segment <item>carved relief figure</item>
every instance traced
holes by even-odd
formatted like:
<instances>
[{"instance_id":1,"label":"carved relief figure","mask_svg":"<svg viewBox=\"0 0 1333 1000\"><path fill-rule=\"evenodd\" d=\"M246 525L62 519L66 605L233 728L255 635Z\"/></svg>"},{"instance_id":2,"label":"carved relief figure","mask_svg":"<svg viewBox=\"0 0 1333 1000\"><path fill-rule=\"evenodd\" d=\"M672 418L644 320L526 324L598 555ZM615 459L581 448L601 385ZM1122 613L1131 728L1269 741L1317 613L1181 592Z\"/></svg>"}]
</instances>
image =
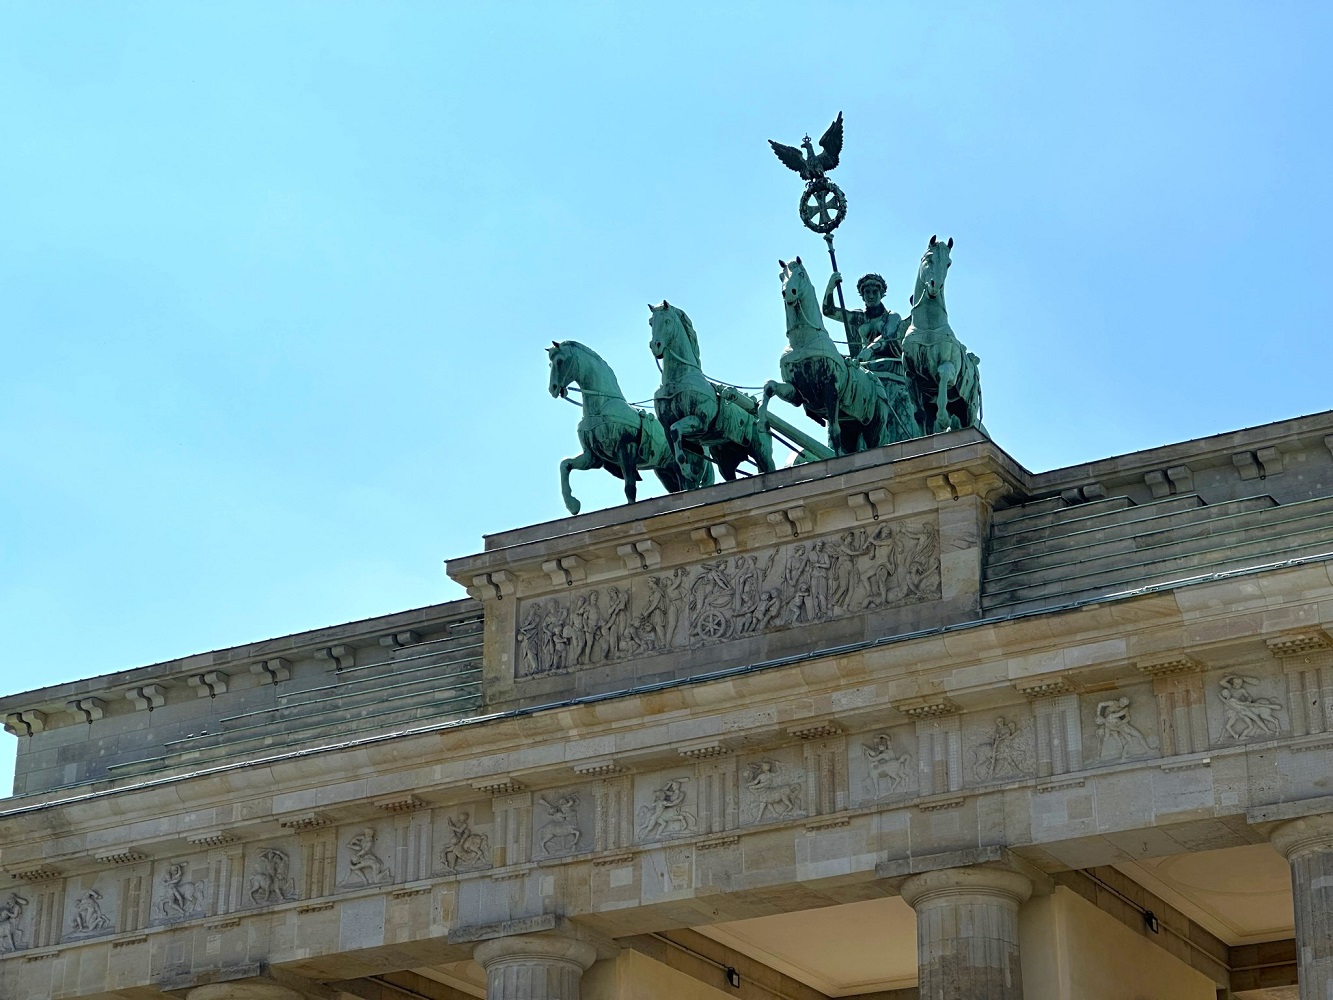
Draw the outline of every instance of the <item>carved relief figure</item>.
<instances>
[{"instance_id":1,"label":"carved relief figure","mask_svg":"<svg viewBox=\"0 0 1333 1000\"><path fill-rule=\"evenodd\" d=\"M1130 698L1122 696L1118 699L1099 703L1096 710L1096 724L1101 743L1101 760L1117 759L1122 761L1131 756L1143 755L1150 752L1147 740L1143 734L1130 720Z\"/></svg>"},{"instance_id":2,"label":"carved relief figure","mask_svg":"<svg viewBox=\"0 0 1333 1000\"><path fill-rule=\"evenodd\" d=\"M444 869L451 872L470 867L483 867L489 864L489 846L487 836L472 829L468 812L462 812L457 820L452 817L447 818L452 840L441 851L441 862Z\"/></svg>"},{"instance_id":3,"label":"carved relief figure","mask_svg":"<svg viewBox=\"0 0 1333 1000\"><path fill-rule=\"evenodd\" d=\"M1246 686L1258 684L1258 678L1236 675L1228 675L1222 679L1220 695L1225 713L1224 729L1232 739L1241 740L1266 735L1277 735L1281 727L1279 715L1281 704L1274 699L1254 697Z\"/></svg>"},{"instance_id":4,"label":"carved relief figure","mask_svg":"<svg viewBox=\"0 0 1333 1000\"><path fill-rule=\"evenodd\" d=\"M882 732L870 744L863 744L863 751L868 765L869 777L866 782L867 791L877 797L903 790L912 772L912 756L906 753L895 755L890 736ZM888 781L887 793L883 784Z\"/></svg>"},{"instance_id":5,"label":"carved relief figure","mask_svg":"<svg viewBox=\"0 0 1333 1000\"><path fill-rule=\"evenodd\" d=\"M293 899L295 895L295 881L290 875L290 861L286 852L270 847L260 852L258 864L249 881L249 896L256 905L263 905Z\"/></svg>"},{"instance_id":6,"label":"carved relief figure","mask_svg":"<svg viewBox=\"0 0 1333 1000\"><path fill-rule=\"evenodd\" d=\"M578 826L577 809L579 798L576 793L560 797L554 804L544 797L539 800L548 810L548 821L541 826L538 835L539 842L544 852L549 855L557 850L572 851L577 847L582 835Z\"/></svg>"},{"instance_id":7,"label":"carved relief figure","mask_svg":"<svg viewBox=\"0 0 1333 1000\"><path fill-rule=\"evenodd\" d=\"M17 893L10 893L9 897L0 907L0 954L19 950L25 947L23 930L19 926L19 922L29 901Z\"/></svg>"},{"instance_id":8,"label":"carved relief figure","mask_svg":"<svg viewBox=\"0 0 1333 1000\"><path fill-rule=\"evenodd\" d=\"M786 819L802 810L802 790L800 782L783 780L779 773L779 764L772 760L767 759L746 766L744 784L750 796L749 811L753 822L760 822L770 813L774 819Z\"/></svg>"},{"instance_id":9,"label":"carved relief figure","mask_svg":"<svg viewBox=\"0 0 1333 1000\"><path fill-rule=\"evenodd\" d=\"M161 913L167 918L183 918L203 908L205 882L186 880L186 867L182 862L169 865L161 880L167 892L160 904Z\"/></svg>"},{"instance_id":10,"label":"carved relief figure","mask_svg":"<svg viewBox=\"0 0 1333 1000\"><path fill-rule=\"evenodd\" d=\"M1024 774L1030 770L1025 749L1021 744L1021 727L1016 723L1000 715L990 736L979 744L974 750L976 772L980 781Z\"/></svg>"},{"instance_id":11,"label":"carved relief figure","mask_svg":"<svg viewBox=\"0 0 1333 1000\"><path fill-rule=\"evenodd\" d=\"M348 874L344 885L370 885L392 881L392 872L374 850L376 834L372 828L366 828L350 840L347 845L351 855L348 865Z\"/></svg>"},{"instance_id":12,"label":"carved relief figure","mask_svg":"<svg viewBox=\"0 0 1333 1000\"><path fill-rule=\"evenodd\" d=\"M775 546L762 556L749 553L709 560L691 568L682 566L636 579L632 586L609 586L535 600L521 607L515 634L515 663L520 676L535 677L703 643L726 641L785 626L798 626L871 610L933 599L939 595L939 533L932 520L883 523L872 532L863 529L844 531L840 536Z\"/></svg>"},{"instance_id":13,"label":"carved relief figure","mask_svg":"<svg viewBox=\"0 0 1333 1000\"><path fill-rule=\"evenodd\" d=\"M112 926L112 920L101 911L102 895L94 888L86 891L75 901L74 914L71 920L71 928L75 933L90 932L107 929Z\"/></svg>"},{"instance_id":14,"label":"carved relief figure","mask_svg":"<svg viewBox=\"0 0 1333 1000\"><path fill-rule=\"evenodd\" d=\"M685 785L690 779L686 777L672 779L653 793L653 803L639 808L639 837L646 839L657 839L674 834L684 835L695 831L696 817L684 808L686 797Z\"/></svg>"}]
</instances>

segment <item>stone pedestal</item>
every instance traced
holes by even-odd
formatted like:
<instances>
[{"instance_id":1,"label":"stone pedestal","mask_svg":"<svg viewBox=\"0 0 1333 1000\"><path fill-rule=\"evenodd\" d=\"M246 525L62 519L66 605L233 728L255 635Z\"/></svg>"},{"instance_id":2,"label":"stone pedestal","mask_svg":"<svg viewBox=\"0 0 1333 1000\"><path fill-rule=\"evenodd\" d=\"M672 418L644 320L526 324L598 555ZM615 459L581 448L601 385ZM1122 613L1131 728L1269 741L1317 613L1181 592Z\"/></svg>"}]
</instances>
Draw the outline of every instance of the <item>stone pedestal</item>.
<instances>
[{"instance_id":1,"label":"stone pedestal","mask_svg":"<svg viewBox=\"0 0 1333 1000\"><path fill-rule=\"evenodd\" d=\"M911 877L901 886L901 897L916 910L920 1000L1021 1000L1023 994L1018 940L1018 906L1032 895L1032 883L1020 873L998 869L960 868L925 873Z\"/></svg>"},{"instance_id":2,"label":"stone pedestal","mask_svg":"<svg viewBox=\"0 0 1333 1000\"><path fill-rule=\"evenodd\" d=\"M1285 856L1291 865L1298 969L1299 995L1302 1000L1327 1000L1333 996L1333 814L1303 818L1284 824L1273 833L1272 841L1276 849Z\"/></svg>"},{"instance_id":3,"label":"stone pedestal","mask_svg":"<svg viewBox=\"0 0 1333 1000\"><path fill-rule=\"evenodd\" d=\"M473 959L487 971L487 1000L579 1000L581 979L584 971L594 962L596 956L593 947L585 942L554 936L515 936L489 940L477 945Z\"/></svg>"}]
</instances>

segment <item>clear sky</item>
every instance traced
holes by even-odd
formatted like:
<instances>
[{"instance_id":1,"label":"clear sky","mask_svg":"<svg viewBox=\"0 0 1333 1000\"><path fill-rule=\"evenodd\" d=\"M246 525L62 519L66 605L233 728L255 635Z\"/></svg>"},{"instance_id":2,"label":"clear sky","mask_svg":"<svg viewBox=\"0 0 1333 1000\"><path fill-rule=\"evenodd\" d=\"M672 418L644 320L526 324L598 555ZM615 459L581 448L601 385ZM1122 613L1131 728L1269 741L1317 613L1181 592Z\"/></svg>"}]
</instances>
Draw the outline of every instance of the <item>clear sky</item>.
<instances>
[{"instance_id":1,"label":"clear sky","mask_svg":"<svg viewBox=\"0 0 1333 1000\"><path fill-rule=\"evenodd\" d=\"M658 372L647 350L647 302L666 298L692 315L710 375L750 386L775 376L784 341L776 259L802 254L821 289L829 270L822 242L798 223L799 180L774 159L764 140L795 142L844 111L847 143L835 178L851 200L837 249L849 279L871 269L888 277L888 304L902 311L929 235L955 238L948 304L954 330L981 359L988 430L1025 466L1037 470L1330 408L1332 6L1324 3L805 3L224 3L0 3L0 631L0 692L17 691L462 596L443 574L442 559L478 550L483 533L562 516L556 463L575 451L576 409L548 397L545 344L572 337L603 353L632 399L650 398ZM600 472L574 476L586 510L620 501L619 484ZM13 738L0 738L0 792L8 787Z\"/></svg>"}]
</instances>

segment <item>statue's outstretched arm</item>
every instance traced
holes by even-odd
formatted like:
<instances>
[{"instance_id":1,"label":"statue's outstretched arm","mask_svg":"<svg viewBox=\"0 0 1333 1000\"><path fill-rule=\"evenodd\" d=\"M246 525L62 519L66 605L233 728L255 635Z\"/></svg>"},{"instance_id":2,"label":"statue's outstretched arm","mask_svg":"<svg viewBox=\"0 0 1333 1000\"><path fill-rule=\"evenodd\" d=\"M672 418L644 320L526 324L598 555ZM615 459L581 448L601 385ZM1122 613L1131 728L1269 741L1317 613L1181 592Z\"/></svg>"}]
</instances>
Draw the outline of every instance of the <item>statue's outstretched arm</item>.
<instances>
[{"instance_id":1,"label":"statue's outstretched arm","mask_svg":"<svg viewBox=\"0 0 1333 1000\"><path fill-rule=\"evenodd\" d=\"M844 311L836 305L834 293L841 280L841 276L838 272L834 272L829 279L822 301L822 313L826 317L840 322L844 322Z\"/></svg>"}]
</instances>

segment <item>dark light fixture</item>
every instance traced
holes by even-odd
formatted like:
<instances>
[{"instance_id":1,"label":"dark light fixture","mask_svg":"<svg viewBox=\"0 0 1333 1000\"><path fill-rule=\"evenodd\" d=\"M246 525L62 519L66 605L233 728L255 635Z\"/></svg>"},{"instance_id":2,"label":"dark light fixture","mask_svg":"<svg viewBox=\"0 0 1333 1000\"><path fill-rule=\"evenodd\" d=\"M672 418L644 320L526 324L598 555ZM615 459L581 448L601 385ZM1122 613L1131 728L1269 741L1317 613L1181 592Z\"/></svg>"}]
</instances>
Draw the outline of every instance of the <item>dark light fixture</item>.
<instances>
[{"instance_id":1,"label":"dark light fixture","mask_svg":"<svg viewBox=\"0 0 1333 1000\"><path fill-rule=\"evenodd\" d=\"M734 988L739 989L741 985L741 978L739 973L734 967L728 966L725 970L726 979L729 985Z\"/></svg>"},{"instance_id":2,"label":"dark light fixture","mask_svg":"<svg viewBox=\"0 0 1333 1000\"><path fill-rule=\"evenodd\" d=\"M1142 914L1145 925L1148 930L1155 934L1160 932L1160 925L1157 917L1152 910L1144 910Z\"/></svg>"}]
</instances>

